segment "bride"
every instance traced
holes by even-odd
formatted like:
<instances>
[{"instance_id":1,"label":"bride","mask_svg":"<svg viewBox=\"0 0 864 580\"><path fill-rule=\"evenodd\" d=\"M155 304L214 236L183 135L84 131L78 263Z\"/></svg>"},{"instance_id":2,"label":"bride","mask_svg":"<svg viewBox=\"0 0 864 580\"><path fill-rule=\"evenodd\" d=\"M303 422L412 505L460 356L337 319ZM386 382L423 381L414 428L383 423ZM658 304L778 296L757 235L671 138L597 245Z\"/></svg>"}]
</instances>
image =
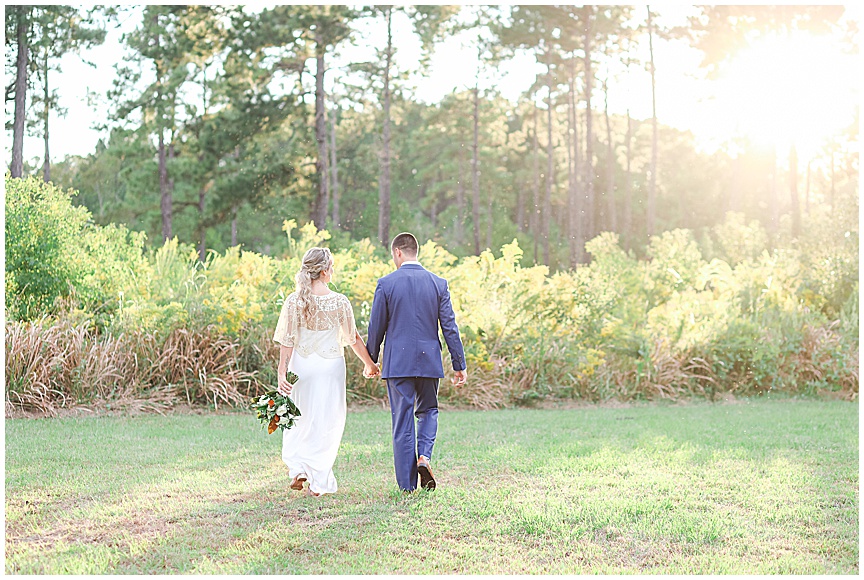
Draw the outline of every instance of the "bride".
<instances>
[{"instance_id":1,"label":"bride","mask_svg":"<svg viewBox=\"0 0 864 580\"><path fill-rule=\"evenodd\" d=\"M344 295L331 291L327 285L333 277L333 260L329 249L315 247L306 252L296 279L296 291L288 296L284 302L273 339L281 345L278 369L278 393L291 396L301 412L293 428L284 430L282 456L292 478L291 489L302 491L304 483L308 481L307 495L316 496L337 491L337 483L332 470L344 430L346 415L346 369L343 348L348 345L365 364L364 376L369 378L381 372L372 360L356 328L352 306ZM286 373L290 370L300 377L293 386L286 380Z\"/></svg>"}]
</instances>

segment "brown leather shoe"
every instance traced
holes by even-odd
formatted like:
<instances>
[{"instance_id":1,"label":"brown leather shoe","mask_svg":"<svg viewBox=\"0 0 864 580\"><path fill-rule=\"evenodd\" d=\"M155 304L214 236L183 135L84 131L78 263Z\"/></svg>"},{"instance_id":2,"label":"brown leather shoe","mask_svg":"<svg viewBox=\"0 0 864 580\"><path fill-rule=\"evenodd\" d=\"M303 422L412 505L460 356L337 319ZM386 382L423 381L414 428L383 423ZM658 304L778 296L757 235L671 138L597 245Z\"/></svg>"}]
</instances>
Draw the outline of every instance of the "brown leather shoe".
<instances>
[{"instance_id":1,"label":"brown leather shoe","mask_svg":"<svg viewBox=\"0 0 864 580\"><path fill-rule=\"evenodd\" d=\"M420 478L420 488L428 490L434 490L436 487L436 483L428 459L424 456L420 456L417 465Z\"/></svg>"},{"instance_id":2,"label":"brown leather shoe","mask_svg":"<svg viewBox=\"0 0 864 580\"><path fill-rule=\"evenodd\" d=\"M300 474L295 476L289 486L292 490L302 491L304 482L307 481L305 474Z\"/></svg>"}]
</instances>

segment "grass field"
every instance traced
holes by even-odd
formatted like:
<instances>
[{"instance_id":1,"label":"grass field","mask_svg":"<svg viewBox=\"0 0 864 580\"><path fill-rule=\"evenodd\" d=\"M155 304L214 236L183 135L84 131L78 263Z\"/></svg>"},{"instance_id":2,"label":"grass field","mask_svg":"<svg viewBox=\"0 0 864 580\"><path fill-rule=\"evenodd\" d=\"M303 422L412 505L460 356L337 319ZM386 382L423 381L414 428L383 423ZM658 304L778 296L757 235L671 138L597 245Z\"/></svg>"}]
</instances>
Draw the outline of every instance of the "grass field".
<instances>
[{"instance_id":1,"label":"grass field","mask_svg":"<svg viewBox=\"0 0 864 580\"><path fill-rule=\"evenodd\" d=\"M732 403L487 411L442 411L433 465L440 489L405 496L395 490L387 410L350 411L336 470L340 493L315 500L287 490L288 474L279 457L281 438L262 431L250 413L17 420L5 420L6 573L171 573L426 574L584 573L857 574L859 570L858 405L837 401L763 400Z\"/></svg>"}]
</instances>

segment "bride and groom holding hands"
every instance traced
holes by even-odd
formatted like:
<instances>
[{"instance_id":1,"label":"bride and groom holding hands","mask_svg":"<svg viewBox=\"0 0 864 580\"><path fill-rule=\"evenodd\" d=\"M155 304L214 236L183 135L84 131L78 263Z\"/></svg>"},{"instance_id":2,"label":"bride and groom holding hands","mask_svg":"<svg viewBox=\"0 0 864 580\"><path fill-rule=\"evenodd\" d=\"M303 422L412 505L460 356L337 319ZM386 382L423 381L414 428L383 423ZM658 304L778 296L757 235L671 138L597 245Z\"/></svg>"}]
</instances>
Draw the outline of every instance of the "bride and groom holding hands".
<instances>
[{"instance_id":1,"label":"bride and groom holding hands","mask_svg":"<svg viewBox=\"0 0 864 580\"><path fill-rule=\"evenodd\" d=\"M273 339L280 344L278 391L284 395L290 395L302 412L294 427L283 432L282 459L288 467L292 489L301 491L307 481L306 494L314 496L337 492L337 483L332 470L344 430L346 415L346 374L344 347L349 346L365 365L363 377L371 378L379 375L386 381L391 410L394 463L397 484L403 491L414 491L418 484L424 489L435 489L436 483L430 464L438 426L438 381L444 377L438 329L439 324L452 360L455 386L464 384L467 378L464 352L450 299L447 281L426 270L417 259L419 245L411 233L400 233L391 242L391 254L397 270L379 279L373 298L366 345L356 328L352 306L344 295L331 291L327 285L333 277L333 259L328 248L312 248L306 252L296 279L296 291L285 299ZM289 370L300 378L292 386L285 377ZM383 341L383 362L379 371L378 363Z\"/></svg>"}]
</instances>

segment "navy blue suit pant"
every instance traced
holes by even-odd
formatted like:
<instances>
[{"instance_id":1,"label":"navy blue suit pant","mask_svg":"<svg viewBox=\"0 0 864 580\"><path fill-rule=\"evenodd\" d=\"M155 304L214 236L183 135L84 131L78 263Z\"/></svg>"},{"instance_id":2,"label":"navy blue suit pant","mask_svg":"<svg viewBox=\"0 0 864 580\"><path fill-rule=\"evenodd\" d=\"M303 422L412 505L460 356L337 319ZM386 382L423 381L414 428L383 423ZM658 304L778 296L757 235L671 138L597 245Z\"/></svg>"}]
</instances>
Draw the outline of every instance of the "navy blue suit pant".
<instances>
[{"instance_id":1,"label":"navy blue suit pant","mask_svg":"<svg viewBox=\"0 0 864 580\"><path fill-rule=\"evenodd\" d=\"M438 424L438 402L437 397L439 379L419 377L398 377L386 379L391 410L394 460L397 483L402 490L413 491L417 486L418 473L417 466L418 456L422 455L431 460Z\"/></svg>"}]
</instances>

